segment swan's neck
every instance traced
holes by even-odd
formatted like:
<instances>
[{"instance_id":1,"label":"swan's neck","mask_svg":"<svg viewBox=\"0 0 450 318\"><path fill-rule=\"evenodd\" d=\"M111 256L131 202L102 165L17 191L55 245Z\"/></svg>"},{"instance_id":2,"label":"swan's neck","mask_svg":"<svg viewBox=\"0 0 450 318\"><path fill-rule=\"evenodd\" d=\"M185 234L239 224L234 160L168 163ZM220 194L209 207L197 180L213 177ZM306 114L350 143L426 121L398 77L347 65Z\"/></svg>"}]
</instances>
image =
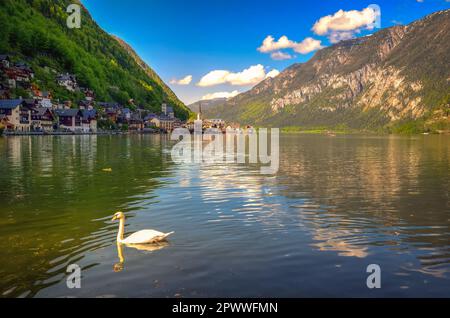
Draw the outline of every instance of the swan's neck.
<instances>
[{"instance_id":1,"label":"swan's neck","mask_svg":"<svg viewBox=\"0 0 450 318\"><path fill-rule=\"evenodd\" d=\"M120 218L119 226L119 230L117 236L117 242L119 242L119 243L123 241L124 237L124 230L125 220L123 217L121 220Z\"/></svg>"}]
</instances>

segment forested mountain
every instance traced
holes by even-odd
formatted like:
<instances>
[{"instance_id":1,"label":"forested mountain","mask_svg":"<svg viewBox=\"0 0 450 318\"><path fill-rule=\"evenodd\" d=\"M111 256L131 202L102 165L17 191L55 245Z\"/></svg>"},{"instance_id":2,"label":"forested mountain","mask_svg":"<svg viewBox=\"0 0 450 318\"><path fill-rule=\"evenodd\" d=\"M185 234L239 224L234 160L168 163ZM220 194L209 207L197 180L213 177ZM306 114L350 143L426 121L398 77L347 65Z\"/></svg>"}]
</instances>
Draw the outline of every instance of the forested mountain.
<instances>
[{"instance_id":1,"label":"forested mountain","mask_svg":"<svg viewBox=\"0 0 450 318\"><path fill-rule=\"evenodd\" d=\"M82 13L82 23L80 29L69 29L66 24L67 17L66 8L72 3L82 4L77 0L0 0L0 54L7 54L18 60L22 60L32 67L35 73L35 83L42 90L47 90L53 92L53 98L64 100L69 99L76 101L82 98L81 93L68 91L56 83L55 78L57 73L69 73L75 75L80 86L92 89L98 101L114 101L126 105L131 99L150 110L159 111L161 103L165 100L174 106L176 115L180 118L185 118L189 117L189 111L153 70L144 63L140 59L129 46L111 36L101 29L92 18L87 10L83 6Z\"/></svg>"},{"instance_id":2,"label":"forested mountain","mask_svg":"<svg viewBox=\"0 0 450 318\"><path fill-rule=\"evenodd\" d=\"M396 26L381 30L373 35L345 41L318 51L312 59L305 63L292 65L275 78L267 79L246 93L241 94L210 110L207 115L233 121L264 126L344 127L375 130L384 129L413 131L450 129L450 9L432 14L407 26Z\"/></svg>"}]
</instances>

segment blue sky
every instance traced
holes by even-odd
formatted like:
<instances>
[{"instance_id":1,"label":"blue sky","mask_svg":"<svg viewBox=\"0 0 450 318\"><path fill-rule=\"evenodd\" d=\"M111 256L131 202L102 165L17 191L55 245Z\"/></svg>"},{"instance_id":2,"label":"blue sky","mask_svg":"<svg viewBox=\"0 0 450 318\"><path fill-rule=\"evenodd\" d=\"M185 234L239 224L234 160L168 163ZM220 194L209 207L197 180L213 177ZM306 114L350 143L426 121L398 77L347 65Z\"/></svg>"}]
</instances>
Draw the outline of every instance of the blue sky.
<instances>
[{"instance_id":1,"label":"blue sky","mask_svg":"<svg viewBox=\"0 0 450 318\"><path fill-rule=\"evenodd\" d=\"M366 35L374 32L373 26L361 25L368 11L362 11L371 4L377 4L381 9L381 27L385 28L398 23L406 24L438 10L450 8L450 0L381 0L377 1L333 0L308 1L296 0L273 1L233 0L128 0L81 0L98 24L106 31L120 37L130 44L137 52L162 78L186 104L208 97L217 92L235 93L247 90L273 70L281 71L294 63L308 61L319 46L328 46L339 39ZM270 35L274 37L273 41L262 47L263 41ZM278 40L282 35L287 37L284 42ZM335 13L343 9L340 15ZM318 21L316 29L312 29ZM276 71L269 74L275 76Z\"/></svg>"}]
</instances>

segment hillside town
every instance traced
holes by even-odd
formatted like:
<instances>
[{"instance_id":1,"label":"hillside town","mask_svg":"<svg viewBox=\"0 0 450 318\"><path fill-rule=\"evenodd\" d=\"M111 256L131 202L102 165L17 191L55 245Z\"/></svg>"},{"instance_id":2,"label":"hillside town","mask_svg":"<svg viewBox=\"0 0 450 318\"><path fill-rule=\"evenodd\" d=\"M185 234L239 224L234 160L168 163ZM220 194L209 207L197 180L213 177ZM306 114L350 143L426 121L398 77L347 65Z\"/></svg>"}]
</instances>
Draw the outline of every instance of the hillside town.
<instances>
[{"instance_id":1,"label":"hillside town","mask_svg":"<svg viewBox=\"0 0 450 318\"><path fill-rule=\"evenodd\" d=\"M93 90L79 85L75 74L61 73L55 75L55 83L60 87L70 92L82 93L83 99L76 103L70 100L61 101L53 96L52 92L41 90L35 83L35 74L32 68L26 63L21 61L13 62L10 56L0 53L0 134L10 135L81 134L122 133L168 133L180 127L193 131L196 122L192 119L183 121L175 116L174 108L166 102L162 103L159 113L151 112L142 105L136 105L133 99L125 105L115 102L98 101ZM240 124L228 123L221 119L206 119L202 117L202 109L200 104L197 119L201 119L203 130L210 128L219 128L224 134L227 128L240 129ZM12 92L19 90L23 92L25 96L13 96Z\"/></svg>"},{"instance_id":2,"label":"hillside town","mask_svg":"<svg viewBox=\"0 0 450 318\"><path fill-rule=\"evenodd\" d=\"M88 88L80 87L75 75L66 73L56 75L56 84L70 92L81 92L85 98L76 104L69 100L63 102L53 98L52 92L40 90L33 80L35 75L32 68L23 62L13 63L9 55L0 55L0 130L7 134L84 134L116 131L125 132L134 132L165 133L179 127L191 127L193 122L184 122L175 116L173 107L167 103L163 102L159 113L152 113L140 105L134 105L133 99L125 106L115 102L96 101L95 92ZM28 95L12 98L10 91L20 89ZM214 120L210 123L216 127L226 124L219 120Z\"/></svg>"}]
</instances>

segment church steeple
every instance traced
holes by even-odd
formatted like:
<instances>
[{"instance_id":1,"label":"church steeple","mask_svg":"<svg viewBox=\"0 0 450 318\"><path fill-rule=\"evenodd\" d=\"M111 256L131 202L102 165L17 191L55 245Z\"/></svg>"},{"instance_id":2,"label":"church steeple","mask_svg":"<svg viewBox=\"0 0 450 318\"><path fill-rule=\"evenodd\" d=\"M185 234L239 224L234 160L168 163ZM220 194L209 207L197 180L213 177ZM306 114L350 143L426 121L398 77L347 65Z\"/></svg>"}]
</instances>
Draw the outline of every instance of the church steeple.
<instances>
[{"instance_id":1,"label":"church steeple","mask_svg":"<svg viewBox=\"0 0 450 318\"><path fill-rule=\"evenodd\" d=\"M200 120L202 120L202 104L203 103L199 102L199 111L197 115L197 119Z\"/></svg>"}]
</instances>

